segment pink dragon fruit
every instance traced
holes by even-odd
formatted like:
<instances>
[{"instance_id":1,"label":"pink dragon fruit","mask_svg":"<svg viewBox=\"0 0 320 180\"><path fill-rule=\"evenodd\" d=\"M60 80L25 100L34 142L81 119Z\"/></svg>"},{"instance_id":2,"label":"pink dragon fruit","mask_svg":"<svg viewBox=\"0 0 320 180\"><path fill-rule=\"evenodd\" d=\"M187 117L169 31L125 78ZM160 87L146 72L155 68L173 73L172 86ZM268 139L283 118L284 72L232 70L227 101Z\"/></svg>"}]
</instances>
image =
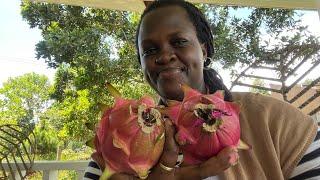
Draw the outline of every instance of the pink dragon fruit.
<instances>
[{"instance_id":1,"label":"pink dragon fruit","mask_svg":"<svg viewBox=\"0 0 320 180\"><path fill-rule=\"evenodd\" d=\"M224 101L224 96L223 91L218 91L214 94L204 95L196 91L185 85L181 85L184 92L184 98L182 102L172 101L167 102L169 106L163 113L167 114L176 126L177 130L176 138L179 143L183 145L181 147L184 157L184 163L191 165L199 164L218 154L222 149L228 146L237 146L241 149L249 149L250 147L240 140L240 128L239 115L240 107L234 103Z\"/></svg>"},{"instance_id":2,"label":"pink dragon fruit","mask_svg":"<svg viewBox=\"0 0 320 180\"><path fill-rule=\"evenodd\" d=\"M164 124L159 111L155 107L154 100L150 97L144 97L139 100L130 100L122 98L119 92L109 84L106 85L109 91L115 98L115 105L111 108L105 110L96 132L96 136L94 141L96 152L92 157L98 162L103 162L106 163L100 166L108 168L110 174L117 172L127 173L139 176L142 179L147 177L149 169L153 167L157 162L162 152L165 140L164 132L165 134Z\"/></svg>"}]
</instances>

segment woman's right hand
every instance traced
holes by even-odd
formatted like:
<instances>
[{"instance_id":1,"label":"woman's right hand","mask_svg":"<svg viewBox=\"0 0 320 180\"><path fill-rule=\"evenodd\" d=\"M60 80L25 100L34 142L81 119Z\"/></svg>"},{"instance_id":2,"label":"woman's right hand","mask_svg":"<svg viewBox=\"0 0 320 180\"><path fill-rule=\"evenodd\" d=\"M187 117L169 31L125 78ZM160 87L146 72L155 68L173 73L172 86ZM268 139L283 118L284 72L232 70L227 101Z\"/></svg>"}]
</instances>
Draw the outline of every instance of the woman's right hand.
<instances>
[{"instance_id":1,"label":"woman's right hand","mask_svg":"<svg viewBox=\"0 0 320 180\"><path fill-rule=\"evenodd\" d=\"M237 164L239 158L238 151L236 147L237 146L230 146L225 148L221 151L219 153L217 156L212 157L200 165L184 166L176 169L175 175L176 179L204 179L211 176L215 176L218 175L227 169L236 164Z\"/></svg>"}]
</instances>

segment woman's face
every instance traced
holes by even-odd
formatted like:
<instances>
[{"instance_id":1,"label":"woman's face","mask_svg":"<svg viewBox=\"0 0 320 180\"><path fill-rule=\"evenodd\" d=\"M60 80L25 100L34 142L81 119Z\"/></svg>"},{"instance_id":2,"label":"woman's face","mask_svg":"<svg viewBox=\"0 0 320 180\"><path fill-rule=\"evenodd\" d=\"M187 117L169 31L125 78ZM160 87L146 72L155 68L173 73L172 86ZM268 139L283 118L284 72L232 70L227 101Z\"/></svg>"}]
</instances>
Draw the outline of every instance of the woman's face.
<instances>
[{"instance_id":1,"label":"woman's face","mask_svg":"<svg viewBox=\"0 0 320 180\"><path fill-rule=\"evenodd\" d=\"M181 88L181 84L185 84L204 93L205 87L203 77L203 64L206 57L206 52L205 45L200 43L197 37L195 28L190 20L189 20L187 12L182 8L178 6L169 6L167 7L159 8L146 14L142 20L139 32L138 41L140 59L142 68L145 78L152 87L152 88L156 90L163 100L170 99L179 100L183 100L183 92Z\"/></svg>"}]
</instances>

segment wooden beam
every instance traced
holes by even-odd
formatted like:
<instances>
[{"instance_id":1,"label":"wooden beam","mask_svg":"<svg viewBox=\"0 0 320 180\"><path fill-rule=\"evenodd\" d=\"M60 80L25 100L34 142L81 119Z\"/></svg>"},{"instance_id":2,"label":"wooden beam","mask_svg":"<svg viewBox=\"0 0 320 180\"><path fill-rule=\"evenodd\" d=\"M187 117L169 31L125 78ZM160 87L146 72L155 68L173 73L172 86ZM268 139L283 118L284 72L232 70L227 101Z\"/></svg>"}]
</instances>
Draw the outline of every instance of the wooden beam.
<instances>
[{"instance_id":1,"label":"wooden beam","mask_svg":"<svg viewBox=\"0 0 320 180\"><path fill-rule=\"evenodd\" d=\"M310 103L318 97L320 96L320 92L316 92L315 94L308 99L302 104L298 107L301 109L303 108Z\"/></svg>"},{"instance_id":2,"label":"wooden beam","mask_svg":"<svg viewBox=\"0 0 320 180\"><path fill-rule=\"evenodd\" d=\"M292 103L302 96L304 94L313 87L320 82L320 77L319 77L313 81L301 91L294 97L290 100L289 99L289 103Z\"/></svg>"},{"instance_id":3,"label":"wooden beam","mask_svg":"<svg viewBox=\"0 0 320 180\"><path fill-rule=\"evenodd\" d=\"M242 76L251 78L260 79L261 79L273 81L281 82L281 79L273 78L266 77L253 75L248 75L246 74Z\"/></svg>"},{"instance_id":4,"label":"wooden beam","mask_svg":"<svg viewBox=\"0 0 320 180\"><path fill-rule=\"evenodd\" d=\"M287 94L290 90L291 89L301 80L315 68L320 64L320 59L314 63L312 67L311 67L307 70L297 79L288 87L285 89L285 91Z\"/></svg>"},{"instance_id":5,"label":"wooden beam","mask_svg":"<svg viewBox=\"0 0 320 180\"><path fill-rule=\"evenodd\" d=\"M259 86L248 84L239 82L235 82L237 83L234 83L234 85L244 86L258 89L269 91L276 92L281 94L282 92L280 90L276 89L270 88Z\"/></svg>"}]
</instances>

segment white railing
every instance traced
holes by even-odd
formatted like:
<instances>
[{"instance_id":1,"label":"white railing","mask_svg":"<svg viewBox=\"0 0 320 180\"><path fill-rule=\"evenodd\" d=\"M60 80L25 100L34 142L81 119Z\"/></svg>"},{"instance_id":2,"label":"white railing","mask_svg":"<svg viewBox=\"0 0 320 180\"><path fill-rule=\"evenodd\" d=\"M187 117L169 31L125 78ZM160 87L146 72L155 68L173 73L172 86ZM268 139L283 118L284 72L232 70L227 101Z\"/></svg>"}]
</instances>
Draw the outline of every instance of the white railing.
<instances>
[{"instance_id":1,"label":"white railing","mask_svg":"<svg viewBox=\"0 0 320 180\"><path fill-rule=\"evenodd\" d=\"M32 166L32 170L37 171L42 171L43 173L43 180L57 180L58 178L58 171L61 170L72 170L77 172L77 179L82 179L85 170L88 165L89 161L35 161ZM2 164L3 167L5 171L9 172L9 174L14 174L15 179L19 180L20 179L21 179L19 174L17 170L17 166L13 163L9 163L9 167L8 164ZM20 169L24 169L22 163L18 163ZM12 177L8 179L14 179ZM25 173L25 172L26 171L22 172ZM11 171L10 169L11 166Z\"/></svg>"}]
</instances>

